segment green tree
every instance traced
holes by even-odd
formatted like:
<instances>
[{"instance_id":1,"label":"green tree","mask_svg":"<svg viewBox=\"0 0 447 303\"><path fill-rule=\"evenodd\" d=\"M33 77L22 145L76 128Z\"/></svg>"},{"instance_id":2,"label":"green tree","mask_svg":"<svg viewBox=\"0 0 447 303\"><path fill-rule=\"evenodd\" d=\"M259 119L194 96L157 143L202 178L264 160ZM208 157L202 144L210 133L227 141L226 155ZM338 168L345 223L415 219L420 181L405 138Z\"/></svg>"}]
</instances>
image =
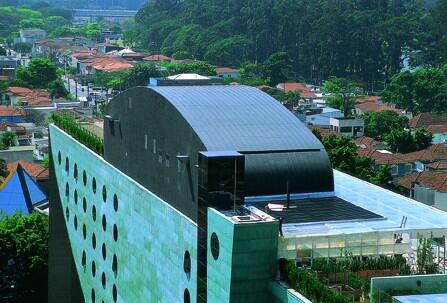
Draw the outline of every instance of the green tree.
<instances>
[{"instance_id":1,"label":"green tree","mask_svg":"<svg viewBox=\"0 0 447 303\"><path fill-rule=\"evenodd\" d=\"M28 43L19 42L19 43L14 44L13 48L16 52L24 54L29 53L30 53L32 49L32 45Z\"/></svg>"},{"instance_id":2,"label":"green tree","mask_svg":"<svg viewBox=\"0 0 447 303\"><path fill-rule=\"evenodd\" d=\"M241 35L233 36L216 42L208 47L207 51L205 54L204 58L212 64L228 66L239 66L245 62L249 61L249 50L252 43L245 37Z\"/></svg>"},{"instance_id":3,"label":"green tree","mask_svg":"<svg viewBox=\"0 0 447 303\"><path fill-rule=\"evenodd\" d=\"M285 82L288 78L291 68L291 60L287 52L276 52L269 57L262 65L262 72L265 78L266 78L270 85L275 85L279 83Z\"/></svg>"},{"instance_id":4,"label":"green tree","mask_svg":"<svg viewBox=\"0 0 447 303\"><path fill-rule=\"evenodd\" d=\"M9 173L6 161L2 158L0 158L0 177L6 178L7 177Z\"/></svg>"},{"instance_id":5,"label":"green tree","mask_svg":"<svg viewBox=\"0 0 447 303\"><path fill-rule=\"evenodd\" d=\"M394 151L392 152L406 153L414 151L414 141L410 131L409 130L401 129L392 129L389 133L384 136L384 140L390 150Z\"/></svg>"},{"instance_id":6,"label":"green tree","mask_svg":"<svg viewBox=\"0 0 447 303\"><path fill-rule=\"evenodd\" d=\"M48 91L50 92L50 96L52 99L57 98L65 98L67 97L69 93L66 88L63 81L61 79L57 79L57 80L51 82L48 86Z\"/></svg>"},{"instance_id":7,"label":"green tree","mask_svg":"<svg viewBox=\"0 0 447 303\"><path fill-rule=\"evenodd\" d=\"M428 147L432 144L433 136L433 134L429 132L424 129L417 129L414 134L413 136L414 146L416 150L420 150L424 149Z\"/></svg>"},{"instance_id":8,"label":"green tree","mask_svg":"<svg viewBox=\"0 0 447 303\"><path fill-rule=\"evenodd\" d=\"M14 300L13 302L45 302L47 298L48 278L48 266L47 262L48 256L48 217L38 213L34 213L29 215L16 214L11 216L5 216L0 214L0 272L2 272L2 297L11 296Z\"/></svg>"},{"instance_id":9,"label":"green tree","mask_svg":"<svg viewBox=\"0 0 447 303\"><path fill-rule=\"evenodd\" d=\"M47 58L33 58L29 63L28 67L22 67L17 69L16 76L16 80L25 82L35 88L48 88L50 83L58 79L57 69L55 64Z\"/></svg>"},{"instance_id":10,"label":"green tree","mask_svg":"<svg viewBox=\"0 0 447 303\"><path fill-rule=\"evenodd\" d=\"M402 129L409 128L409 121L407 117L398 114L392 111L381 111L377 112L366 113L362 114L365 124L365 135L371 137L376 138L380 138L390 133L392 129Z\"/></svg>"},{"instance_id":11,"label":"green tree","mask_svg":"<svg viewBox=\"0 0 447 303\"><path fill-rule=\"evenodd\" d=\"M7 54L6 49L1 46L0 47L0 56L6 56Z\"/></svg>"},{"instance_id":12,"label":"green tree","mask_svg":"<svg viewBox=\"0 0 447 303\"><path fill-rule=\"evenodd\" d=\"M344 116L346 117L351 115L355 104L354 99L362 95L362 88L358 83L345 78L336 77L332 77L324 83L323 89L327 92L331 93L331 96L327 100L327 104L331 107L339 109L343 112Z\"/></svg>"},{"instance_id":13,"label":"green tree","mask_svg":"<svg viewBox=\"0 0 447 303\"><path fill-rule=\"evenodd\" d=\"M16 136L17 135L13 132L7 131L1 135L1 142L3 146L7 149L10 147L11 147L15 146Z\"/></svg>"}]
</instances>

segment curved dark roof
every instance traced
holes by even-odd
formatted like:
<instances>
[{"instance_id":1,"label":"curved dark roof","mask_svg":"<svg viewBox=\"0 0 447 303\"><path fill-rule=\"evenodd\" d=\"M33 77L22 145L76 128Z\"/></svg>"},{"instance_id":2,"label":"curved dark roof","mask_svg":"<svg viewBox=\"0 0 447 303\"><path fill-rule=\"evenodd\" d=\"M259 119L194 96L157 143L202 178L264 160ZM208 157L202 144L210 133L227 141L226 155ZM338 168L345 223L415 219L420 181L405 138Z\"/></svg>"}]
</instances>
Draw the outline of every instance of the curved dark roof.
<instances>
[{"instance_id":1,"label":"curved dark roof","mask_svg":"<svg viewBox=\"0 0 447 303\"><path fill-rule=\"evenodd\" d=\"M322 144L294 115L269 95L256 88L245 86L232 86L217 85L213 86L170 86L150 87L156 92L161 95L174 106L191 126L208 150L235 150L241 152L264 151L324 149Z\"/></svg>"}]
</instances>

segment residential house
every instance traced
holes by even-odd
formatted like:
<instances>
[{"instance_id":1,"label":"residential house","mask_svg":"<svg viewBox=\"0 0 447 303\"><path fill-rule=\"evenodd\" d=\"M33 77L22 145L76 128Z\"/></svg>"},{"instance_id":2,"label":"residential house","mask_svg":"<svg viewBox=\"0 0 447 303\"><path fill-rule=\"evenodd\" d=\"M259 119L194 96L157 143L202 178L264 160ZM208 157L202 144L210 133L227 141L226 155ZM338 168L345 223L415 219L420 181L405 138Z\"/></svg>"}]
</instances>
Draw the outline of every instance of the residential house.
<instances>
[{"instance_id":1,"label":"residential house","mask_svg":"<svg viewBox=\"0 0 447 303\"><path fill-rule=\"evenodd\" d=\"M20 59L14 56L0 56L0 69L15 69L21 66L21 64Z\"/></svg>"},{"instance_id":2,"label":"residential house","mask_svg":"<svg viewBox=\"0 0 447 303\"><path fill-rule=\"evenodd\" d=\"M27 134L25 127L15 123L9 122L3 122L1 123L0 124L0 136L6 132L11 132L15 134L16 135L15 139L14 146L27 146L31 145L31 143L30 139Z\"/></svg>"},{"instance_id":3,"label":"residential house","mask_svg":"<svg viewBox=\"0 0 447 303\"><path fill-rule=\"evenodd\" d=\"M425 171L427 165L434 162L447 160L447 148L446 143L440 143L438 144L434 144L423 150L409 153L401 155L409 162L414 163L414 169L418 171Z\"/></svg>"},{"instance_id":4,"label":"residential house","mask_svg":"<svg viewBox=\"0 0 447 303\"><path fill-rule=\"evenodd\" d=\"M102 29L104 30L101 30L101 38L106 41L115 40L119 40L123 36L121 33L114 31L106 29Z\"/></svg>"},{"instance_id":5,"label":"residential house","mask_svg":"<svg viewBox=\"0 0 447 303\"><path fill-rule=\"evenodd\" d=\"M447 141L447 116L433 113L423 113L418 115L411 119L409 123L411 128L414 130L423 128L430 132L434 135L432 143L435 144L442 143Z\"/></svg>"},{"instance_id":6,"label":"residential house","mask_svg":"<svg viewBox=\"0 0 447 303\"><path fill-rule=\"evenodd\" d=\"M105 54L110 52L117 51L117 52L122 50L125 48L118 45L109 43L99 43L95 45L95 49L100 53Z\"/></svg>"},{"instance_id":7,"label":"residential house","mask_svg":"<svg viewBox=\"0 0 447 303\"><path fill-rule=\"evenodd\" d=\"M223 78L239 78L240 76L240 74L238 70L232 68L226 67L218 67L215 69L218 77Z\"/></svg>"},{"instance_id":8,"label":"residential house","mask_svg":"<svg viewBox=\"0 0 447 303\"><path fill-rule=\"evenodd\" d=\"M19 165L25 170L28 174L38 185L46 194L48 191L49 173L49 169L42 166L42 163L36 163L24 161L21 160L7 164L8 170L10 172L16 171Z\"/></svg>"},{"instance_id":9,"label":"residential house","mask_svg":"<svg viewBox=\"0 0 447 303\"><path fill-rule=\"evenodd\" d=\"M6 95L10 102L10 106L20 106L26 108L54 108L54 102L50 99L50 95L48 91L44 89L32 89L21 87L11 87L7 89Z\"/></svg>"},{"instance_id":10,"label":"residential house","mask_svg":"<svg viewBox=\"0 0 447 303\"><path fill-rule=\"evenodd\" d=\"M357 147L357 148L365 150L373 150L384 149L384 144L383 144L379 141L378 141L373 138L365 136L360 136L362 137L356 137L354 141Z\"/></svg>"},{"instance_id":11,"label":"residential house","mask_svg":"<svg viewBox=\"0 0 447 303\"><path fill-rule=\"evenodd\" d=\"M170 57L160 54L154 54L156 55L151 55L143 58L143 61L154 62L170 62L172 59Z\"/></svg>"},{"instance_id":12,"label":"residential house","mask_svg":"<svg viewBox=\"0 0 447 303\"><path fill-rule=\"evenodd\" d=\"M8 176L0 186L0 211L7 215L11 215L17 212L27 215L36 210L42 211L43 212L48 211L48 197L47 195L38 184L19 163L10 171Z\"/></svg>"},{"instance_id":13,"label":"residential house","mask_svg":"<svg viewBox=\"0 0 447 303\"><path fill-rule=\"evenodd\" d=\"M447 172L443 171L425 171L423 172L416 172L404 177L398 179L396 183L412 198L418 201L442 210L447 211Z\"/></svg>"},{"instance_id":14,"label":"residential house","mask_svg":"<svg viewBox=\"0 0 447 303\"><path fill-rule=\"evenodd\" d=\"M14 43L27 43L32 44L38 40L47 38L46 37L46 33L44 30L37 28L26 28L20 30L20 37L15 39L14 38Z\"/></svg>"},{"instance_id":15,"label":"residential house","mask_svg":"<svg viewBox=\"0 0 447 303\"><path fill-rule=\"evenodd\" d=\"M378 170L382 166L386 165L390 166L390 172L393 177L398 177L407 175L413 172L414 166L412 162L402 157L402 154L395 154L387 150L381 149L374 149L362 148L362 146L357 145L357 154L361 156L372 158L375 162L374 170ZM379 145L375 146L378 147Z\"/></svg>"},{"instance_id":16,"label":"residential house","mask_svg":"<svg viewBox=\"0 0 447 303\"><path fill-rule=\"evenodd\" d=\"M31 145L27 146L15 146L11 147L8 149L4 150L0 150L0 158L4 159L7 163L16 162L14 161L24 160L29 162L33 162L34 160L34 153L35 147Z\"/></svg>"},{"instance_id":17,"label":"residential house","mask_svg":"<svg viewBox=\"0 0 447 303\"><path fill-rule=\"evenodd\" d=\"M352 137L360 137L364 135L364 120L360 118L352 117L331 117L329 119L330 129L341 134L346 135Z\"/></svg>"},{"instance_id":18,"label":"residential house","mask_svg":"<svg viewBox=\"0 0 447 303\"><path fill-rule=\"evenodd\" d=\"M430 163L425 166L426 171L446 171L447 173L447 161L436 161L431 163Z\"/></svg>"},{"instance_id":19,"label":"residential house","mask_svg":"<svg viewBox=\"0 0 447 303\"><path fill-rule=\"evenodd\" d=\"M323 128L330 128L330 118L334 118L343 117L343 112L342 114L341 110L328 107L322 107L320 113L310 114L311 115L306 115L306 122L307 124Z\"/></svg>"},{"instance_id":20,"label":"residential house","mask_svg":"<svg viewBox=\"0 0 447 303\"><path fill-rule=\"evenodd\" d=\"M406 114L405 110L396 108L395 107L394 105L385 104L369 102L365 102L365 103L356 104L355 107L355 113L358 117L359 116L364 113L378 112L383 111L391 111L396 113L400 115L406 115Z\"/></svg>"},{"instance_id":21,"label":"residential house","mask_svg":"<svg viewBox=\"0 0 447 303\"><path fill-rule=\"evenodd\" d=\"M146 55L140 53L134 52L136 53L123 53L121 56L121 58L127 61L134 62L144 61L143 60L143 59Z\"/></svg>"},{"instance_id":22,"label":"residential house","mask_svg":"<svg viewBox=\"0 0 447 303\"><path fill-rule=\"evenodd\" d=\"M20 109L10 106L0 106L0 122L7 122L18 123L22 121L24 119L25 115L24 111Z\"/></svg>"}]
</instances>

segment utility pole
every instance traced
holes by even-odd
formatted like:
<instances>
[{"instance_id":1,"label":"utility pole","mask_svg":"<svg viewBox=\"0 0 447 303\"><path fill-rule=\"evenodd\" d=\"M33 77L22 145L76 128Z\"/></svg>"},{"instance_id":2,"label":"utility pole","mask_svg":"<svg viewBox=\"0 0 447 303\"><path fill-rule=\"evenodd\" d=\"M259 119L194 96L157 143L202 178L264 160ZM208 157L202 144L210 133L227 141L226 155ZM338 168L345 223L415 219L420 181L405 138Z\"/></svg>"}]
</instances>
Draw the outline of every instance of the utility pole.
<instances>
[{"instance_id":1,"label":"utility pole","mask_svg":"<svg viewBox=\"0 0 447 303\"><path fill-rule=\"evenodd\" d=\"M75 80L75 92L76 100L78 100L78 90L77 83L78 85L77 79L78 79L76 75Z\"/></svg>"}]
</instances>

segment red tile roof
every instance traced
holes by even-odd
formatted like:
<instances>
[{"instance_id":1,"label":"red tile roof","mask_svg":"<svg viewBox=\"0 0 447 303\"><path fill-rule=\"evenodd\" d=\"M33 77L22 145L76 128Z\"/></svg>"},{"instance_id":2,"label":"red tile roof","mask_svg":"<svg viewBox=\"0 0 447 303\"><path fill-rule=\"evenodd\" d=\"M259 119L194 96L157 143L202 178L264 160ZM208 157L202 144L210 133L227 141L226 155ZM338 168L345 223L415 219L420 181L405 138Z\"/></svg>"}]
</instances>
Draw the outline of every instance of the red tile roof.
<instances>
[{"instance_id":1,"label":"red tile roof","mask_svg":"<svg viewBox=\"0 0 447 303\"><path fill-rule=\"evenodd\" d=\"M16 162L10 163L7 165L10 173L16 170L19 163L31 177L37 180L42 180L49 179L49 172L48 168L43 168L40 164L32 163L25 161L21 160Z\"/></svg>"},{"instance_id":2,"label":"red tile roof","mask_svg":"<svg viewBox=\"0 0 447 303\"><path fill-rule=\"evenodd\" d=\"M0 106L0 116L22 116L24 115L24 111L11 106Z\"/></svg>"},{"instance_id":3,"label":"red tile roof","mask_svg":"<svg viewBox=\"0 0 447 303\"><path fill-rule=\"evenodd\" d=\"M426 171L422 172L416 172L404 177L398 178L397 179L396 183L400 186L409 190L411 189L413 184L416 183L421 185L425 187L434 189L439 192L447 192L447 172L437 171Z\"/></svg>"},{"instance_id":4,"label":"red tile roof","mask_svg":"<svg viewBox=\"0 0 447 303\"><path fill-rule=\"evenodd\" d=\"M400 114L404 112L404 110L392 107L388 105L384 104L378 104L370 102L366 102L366 103L357 104L356 103L355 108L360 110L363 112L374 112L387 111L392 111L397 113Z\"/></svg>"},{"instance_id":5,"label":"red tile roof","mask_svg":"<svg viewBox=\"0 0 447 303\"><path fill-rule=\"evenodd\" d=\"M160 61L170 61L171 59L170 57L160 54L154 54L156 55L151 55L144 58L142 60L155 62Z\"/></svg>"},{"instance_id":6,"label":"red tile roof","mask_svg":"<svg viewBox=\"0 0 447 303\"><path fill-rule=\"evenodd\" d=\"M23 87L17 87L11 86L13 87L9 87L7 91L13 94L18 95L22 95L31 93L32 91L31 89Z\"/></svg>"},{"instance_id":7,"label":"red tile roof","mask_svg":"<svg viewBox=\"0 0 447 303\"><path fill-rule=\"evenodd\" d=\"M354 140L356 145L360 148L364 149L375 150L377 146L381 144L382 143L370 137L364 136L361 137L359 137Z\"/></svg>"},{"instance_id":8,"label":"red tile roof","mask_svg":"<svg viewBox=\"0 0 447 303\"><path fill-rule=\"evenodd\" d=\"M357 98L355 99L355 103L359 104L368 103L376 103L380 100L380 96L365 96L363 97Z\"/></svg>"},{"instance_id":9,"label":"red tile roof","mask_svg":"<svg viewBox=\"0 0 447 303\"><path fill-rule=\"evenodd\" d=\"M216 71L217 74L222 73L234 73L238 72L238 70L228 67L216 67L215 71Z\"/></svg>"},{"instance_id":10,"label":"red tile roof","mask_svg":"<svg viewBox=\"0 0 447 303\"><path fill-rule=\"evenodd\" d=\"M375 160L376 165L397 164L401 164L410 163L410 162L403 158L401 154L394 154L385 152L377 151L379 150L362 149L358 149L357 152L358 155L361 156L369 157Z\"/></svg>"},{"instance_id":11,"label":"red tile roof","mask_svg":"<svg viewBox=\"0 0 447 303\"><path fill-rule=\"evenodd\" d=\"M431 163L425 166L435 170L446 170L447 168L447 161L438 161Z\"/></svg>"},{"instance_id":12,"label":"red tile roof","mask_svg":"<svg viewBox=\"0 0 447 303\"><path fill-rule=\"evenodd\" d=\"M88 65L89 66L98 71L111 72L129 69L133 67L133 64L130 63L116 58L109 57L105 57L103 58L97 58L91 61Z\"/></svg>"},{"instance_id":13,"label":"red tile roof","mask_svg":"<svg viewBox=\"0 0 447 303\"><path fill-rule=\"evenodd\" d=\"M422 113L412 118L409 123L410 123L410 127L415 128L422 128L422 127L426 128L430 126L437 125L447 125L447 116L431 113Z\"/></svg>"},{"instance_id":14,"label":"red tile roof","mask_svg":"<svg viewBox=\"0 0 447 303\"><path fill-rule=\"evenodd\" d=\"M8 131L8 129L9 129L14 132L19 136L21 136L26 135L26 131L25 127L22 126L15 123L9 122L3 122L1 123L0 124L0 132Z\"/></svg>"},{"instance_id":15,"label":"red tile roof","mask_svg":"<svg viewBox=\"0 0 447 303\"><path fill-rule=\"evenodd\" d=\"M277 89L278 88L286 92L293 92L297 91L300 92L300 96L305 99L313 99L317 98L317 97L314 92L311 91L307 86L302 83L298 82L294 82L296 83L281 83L277 85Z\"/></svg>"},{"instance_id":16,"label":"red tile roof","mask_svg":"<svg viewBox=\"0 0 447 303\"><path fill-rule=\"evenodd\" d=\"M442 134L447 132L447 124L445 125L430 125L425 127L426 130L434 134Z\"/></svg>"}]
</instances>

